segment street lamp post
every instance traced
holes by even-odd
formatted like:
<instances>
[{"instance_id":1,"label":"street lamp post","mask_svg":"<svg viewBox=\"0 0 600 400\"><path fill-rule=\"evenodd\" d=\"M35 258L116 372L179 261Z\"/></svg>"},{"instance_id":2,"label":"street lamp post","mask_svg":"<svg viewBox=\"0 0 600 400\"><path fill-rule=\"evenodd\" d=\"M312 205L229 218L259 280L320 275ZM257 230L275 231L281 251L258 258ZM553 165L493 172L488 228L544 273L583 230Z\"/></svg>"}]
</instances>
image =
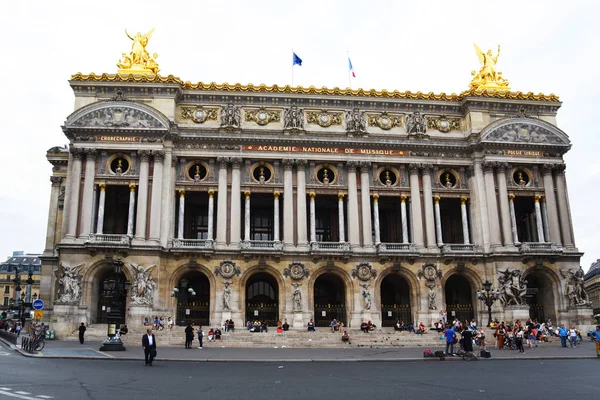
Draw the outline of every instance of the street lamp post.
<instances>
[{"instance_id":1,"label":"street lamp post","mask_svg":"<svg viewBox=\"0 0 600 400\"><path fill-rule=\"evenodd\" d=\"M490 327L492 318L491 310L492 304L497 300L499 296L499 291L491 289L492 285L488 280L482 283L483 289L477 292L477 299L482 300L488 309L488 322L487 327Z\"/></svg>"}]
</instances>

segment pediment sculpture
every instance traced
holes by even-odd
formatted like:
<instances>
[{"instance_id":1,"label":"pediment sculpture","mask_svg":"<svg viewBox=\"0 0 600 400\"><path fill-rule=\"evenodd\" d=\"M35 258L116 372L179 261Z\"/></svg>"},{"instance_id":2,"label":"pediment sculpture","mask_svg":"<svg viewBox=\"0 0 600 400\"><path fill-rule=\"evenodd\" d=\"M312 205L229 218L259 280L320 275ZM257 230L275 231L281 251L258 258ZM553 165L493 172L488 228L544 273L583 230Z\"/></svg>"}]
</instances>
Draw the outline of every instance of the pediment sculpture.
<instances>
[{"instance_id":1,"label":"pediment sculpture","mask_svg":"<svg viewBox=\"0 0 600 400\"><path fill-rule=\"evenodd\" d=\"M66 125L74 127L97 128L103 128L140 129L167 128L163 123L150 114L139 109L132 107L127 104L117 104L125 102L117 102L105 105L104 107L98 107L78 117L72 121L68 121Z\"/></svg>"}]
</instances>

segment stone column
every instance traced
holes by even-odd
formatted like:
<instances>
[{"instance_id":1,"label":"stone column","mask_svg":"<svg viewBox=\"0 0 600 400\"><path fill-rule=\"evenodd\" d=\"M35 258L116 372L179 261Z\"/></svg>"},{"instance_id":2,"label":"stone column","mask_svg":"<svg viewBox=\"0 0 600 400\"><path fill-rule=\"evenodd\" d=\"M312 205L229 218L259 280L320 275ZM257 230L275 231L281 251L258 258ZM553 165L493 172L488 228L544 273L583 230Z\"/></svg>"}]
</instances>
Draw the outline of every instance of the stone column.
<instances>
[{"instance_id":1,"label":"stone column","mask_svg":"<svg viewBox=\"0 0 600 400\"><path fill-rule=\"evenodd\" d=\"M483 166L484 170L485 190L487 202L487 210L490 232L490 242L492 247L501 247L502 245L500 235L500 222L498 216L498 210L496 198L496 194L493 170L494 166L493 162L485 162Z\"/></svg>"},{"instance_id":2,"label":"stone column","mask_svg":"<svg viewBox=\"0 0 600 400\"><path fill-rule=\"evenodd\" d=\"M160 234L162 207L162 194L163 186L162 182L163 178L163 166L165 155L164 151L153 151L154 162L151 199L150 228L149 239L158 244L160 243Z\"/></svg>"},{"instance_id":3,"label":"stone column","mask_svg":"<svg viewBox=\"0 0 600 400\"><path fill-rule=\"evenodd\" d=\"M338 194L338 214L339 236L339 242L341 243L345 242L345 225L344 202L344 194L339 193L341 194Z\"/></svg>"},{"instance_id":4,"label":"stone column","mask_svg":"<svg viewBox=\"0 0 600 400\"><path fill-rule=\"evenodd\" d=\"M127 230L127 236L133 237L134 231L134 227L135 205L135 192L136 184L130 184L129 187L130 191L129 198L128 217Z\"/></svg>"},{"instance_id":5,"label":"stone column","mask_svg":"<svg viewBox=\"0 0 600 400\"><path fill-rule=\"evenodd\" d=\"M403 195L401 197L401 214L402 242L406 244L407 243L409 243L408 227L407 216L406 203L407 197Z\"/></svg>"},{"instance_id":6,"label":"stone column","mask_svg":"<svg viewBox=\"0 0 600 400\"><path fill-rule=\"evenodd\" d=\"M316 194L312 191L309 195L310 199L310 212L309 217L310 215L310 242L316 242L316 219L315 198Z\"/></svg>"},{"instance_id":7,"label":"stone column","mask_svg":"<svg viewBox=\"0 0 600 400\"><path fill-rule=\"evenodd\" d=\"M369 162L361 162L361 201L362 215L363 237L363 246L365 249L369 249L373 247L373 234L371 220L371 211L370 188L369 174L371 163Z\"/></svg>"},{"instance_id":8,"label":"stone column","mask_svg":"<svg viewBox=\"0 0 600 400\"><path fill-rule=\"evenodd\" d=\"M423 201L425 217L425 223L427 243L427 248L432 248L436 246L436 236L433 199L432 191L431 170L431 166L425 165L422 172L423 196Z\"/></svg>"},{"instance_id":9,"label":"stone column","mask_svg":"<svg viewBox=\"0 0 600 400\"><path fill-rule=\"evenodd\" d=\"M543 198L540 202L541 211L542 219L542 224L544 233L544 237L548 242L550 237L549 233L548 224L548 216L546 203Z\"/></svg>"},{"instance_id":10,"label":"stone column","mask_svg":"<svg viewBox=\"0 0 600 400\"><path fill-rule=\"evenodd\" d=\"M219 164L218 187L218 195L217 222L216 243L216 247L221 249L225 247L227 243L226 233L227 235L227 211L228 207L227 202L227 171L228 157L218 157L217 161Z\"/></svg>"},{"instance_id":11,"label":"stone column","mask_svg":"<svg viewBox=\"0 0 600 400\"><path fill-rule=\"evenodd\" d=\"M208 192L208 225L207 240L212 241L214 240L214 190L210 189Z\"/></svg>"},{"instance_id":12,"label":"stone column","mask_svg":"<svg viewBox=\"0 0 600 400\"><path fill-rule=\"evenodd\" d=\"M508 198L506 170L508 166L507 163L499 163L496 172L496 178L497 182L500 211L502 233L503 245L506 246L512 246L514 243L512 236L512 231L510 219L509 201Z\"/></svg>"},{"instance_id":13,"label":"stone column","mask_svg":"<svg viewBox=\"0 0 600 400\"><path fill-rule=\"evenodd\" d=\"M171 148L166 148L163 166L161 198L161 211L160 216L161 220L160 225L160 243L162 247L166 248L169 240L173 232L169 228L171 220L174 219L171 209L170 204L172 200L174 189L171 188L172 164L172 155Z\"/></svg>"},{"instance_id":14,"label":"stone column","mask_svg":"<svg viewBox=\"0 0 600 400\"><path fill-rule=\"evenodd\" d=\"M251 216L250 213L250 194L249 190L244 192L245 197L244 230L244 241L249 242L250 240L250 220Z\"/></svg>"},{"instance_id":15,"label":"stone column","mask_svg":"<svg viewBox=\"0 0 600 400\"><path fill-rule=\"evenodd\" d=\"M568 248L574 248L575 245L573 239L570 214L568 203L568 197L566 186L565 165L562 164L555 167L556 171L556 188L558 203L559 214L562 237L564 246Z\"/></svg>"},{"instance_id":16,"label":"stone column","mask_svg":"<svg viewBox=\"0 0 600 400\"><path fill-rule=\"evenodd\" d=\"M435 226L436 230L437 246L440 247L444 244L443 241L442 232L441 215L439 202L441 197L436 195L434 198L435 208Z\"/></svg>"},{"instance_id":17,"label":"stone column","mask_svg":"<svg viewBox=\"0 0 600 400\"><path fill-rule=\"evenodd\" d=\"M83 194L81 211L80 234L79 236L87 238L91 232L91 224L92 226L94 184L97 153L95 149L85 149L86 156L85 171L83 190Z\"/></svg>"},{"instance_id":18,"label":"stone column","mask_svg":"<svg viewBox=\"0 0 600 400\"><path fill-rule=\"evenodd\" d=\"M294 232L293 187L293 183L292 160L283 158L282 163L284 167L284 198L283 211L284 217L283 224L284 250L290 250L294 249Z\"/></svg>"},{"instance_id":19,"label":"stone column","mask_svg":"<svg viewBox=\"0 0 600 400\"><path fill-rule=\"evenodd\" d=\"M70 209L69 205L71 196L71 190L74 181L72 172L73 168L74 160L73 154L77 149L71 148L68 157L67 171L65 184L63 205L62 214L61 228L61 232L60 241L67 235L69 224Z\"/></svg>"},{"instance_id":20,"label":"stone column","mask_svg":"<svg viewBox=\"0 0 600 400\"><path fill-rule=\"evenodd\" d=\"M470 236L469 231L468 216L467 212L466 203L468 199L467 197L461 197L461 208L462 226L463 230L464 244L470 244Z\"/></svg>"},{"instance_id":21,"label":"stone column","mask_svg":"<svg viewBox=\"0 0 600 400\"><path fill-rule=\"evenodd\" d=\"M56 234L57 221L58 205L58 199L60 194L60 190L62 179L61 177L52 176L50 177L51 185L51 189L49 209L47 229L46 234L46 238L45 253L49 255L53 255L56 242L55 238Z\"/></svg>"},{"instance_id":22,"label":"stone column","mask_svg":"<svg viewBox=\"0 0 600 400\"><path fill-rule=\"evenodd\" d=\"M296 160L297 172L297 224L298 246L298 250L308 250L307 226L306 209L307 211L306 202L306 174L305 169L307 161L303 159Z\"/></svg>"},{"instance_id":23,"label":"stone column","mask_svg":"<svg viewBox=\"0 0 600 400\"><path fill-rule=\"evenodd\" d=\"M137 204L136 228L135 239L144 241L146 238L146 231L148 187L149 167L149 158L150 152L146 150L140 150L138 153L140 161L140 169Z\"/></svg>"},{"instance_id":24,"label":"stone column","mask_svg":"<svg viewBox=\"0 0 600 400\"><path fill-rule=\"evenodd\" d=\"M547 220L548 220L549 241L557 244L562 245L560 232L559 217L556 201L552 172L553 165L544 164L542 168L542 172L545 194L546 211L548 216Z\"/></svg>"},{"instance_id":25,"label":"stone column","mask_svg":"<svg viewBox=\"0 0 600 400\"><path fill-rule=\"evenodd\" d=\"M73 163L72 168L72 177L69 200L68 230L67 228L66 238L71 239L75 239L77 232L77 226L79 210L79 201L81 185L81 179L82 161L83 149L73 149L72 154Z\"/></svg>"},{"instance_id":26,"label":"stone column","mask_svg":"<svg viewBox=\"0 0 600 400\"><path fill-rule=\"evenodd\" d=\"M379 203L378 205L379 196L378 194L374 194L372 195L373 199L373 223L374 227L375 245L377 245L381 243L380 232L379 209Z\"/></svg>"},{"instance_id":27,"label":"stone column","mask_svg":"<svg viewBox=\"0 0 600 400\"><path fill-rule=\"evenodd\" d=\"M514 207L514 200L515 196L513 194L509 194L508 196L509 200L510 213L511 223L511 227L513 242L516 245L520 244L519 241L518 237L518 233L516 221L516 215Z\"/></svg>"},{"instance_id":28,"label":"stone column","mask_svg":"<svg viewBox=\"0 0 600 400\"><path fill-rule=\"evenodd\" d=\"M104 184L99 184L100 193L99 196L98 206L97 225L96 233L99 234L103 234L103 223L104 219L105 201L105 195L106 185Z\"/></svg>"},{"instance_id":29,"label":"stone column","mask_svg":"<svg viewBox=\"0 0 600 400\"><path fill-rule=\"evenodd\" d=\"M230 231L230 246L233 248L239 248L240 245L241 235L241 173L240 169L242 160L234 157L230 159L232 166L231 198L231 208Z\"/></svg>"},{"instance_id":30,"label":"stone column","mask_svg":"<svg viewBox=\"0 0 600 400\"><path fill-rule=\"evenodd\" d=\"M411 194L411 220L413 235L413 241L417 249L425 247L424 246L423 227L421 201L419 179L419 164L409 164L409 178Z\"/></svg>"},{"instance_id":31,"label":"stone column","mask_svg":"<svg viewBox=\"0 0 600 400\"><path fill-rule=\"evenodd\" d=\"M482 164L480 161L475 161L473 168L472 182L470 182L472 217L474 230L479 234L473 236L475 237L479 236L481 242L475 242L473 243L483 245L484 252L490 252L490 222L488 218L486 192Z\"/></svg>"},{"instance_id":32,"label":"stone column","mask_svg":"<svg viewBox=\"0 0 600 400\"><path fill-rule=\"evenodd\" d=\"M280 233L279 229L280 229L279 202L280 192L276 191L273 193L274 199L274 241L279 243L280 239Z\"/></svg>"},{"instance_id":33,"label":"stone column","mask_svg":"<svg viewBox=\"0 0 600 400\"><path fill-rule=\"evenodd\" d=\"M180 239L184 239L184 233L185 211L185 190L181 189L183 190L179 190L179 202L178 225L178 233L177 238Z\"/></svg>"},{"instance_id":34,"label":"stone column","mask_svg":"<svg viewBox=\"0 0 600 400\"><path fill-rule=\"evenodd\" d=\"M360 246L360 238L358 212L358 201L357 184L356 169L359 164L355 161L347 161L348 183L348 236L351 249L354 250Z\"/></svg>"},{"instance_id":35,"label":"stone column","mask_svg":"<svg viewBox=\"0 0 600 400\"><path fill-rule=\"evenodd\" d=\"M540 203L541 196L536 196L534 197L535 205L535 212L536 224L538 236L538 241L541 242L545 242L543 227L543 226Z\"/></svg>"}]
</instances>

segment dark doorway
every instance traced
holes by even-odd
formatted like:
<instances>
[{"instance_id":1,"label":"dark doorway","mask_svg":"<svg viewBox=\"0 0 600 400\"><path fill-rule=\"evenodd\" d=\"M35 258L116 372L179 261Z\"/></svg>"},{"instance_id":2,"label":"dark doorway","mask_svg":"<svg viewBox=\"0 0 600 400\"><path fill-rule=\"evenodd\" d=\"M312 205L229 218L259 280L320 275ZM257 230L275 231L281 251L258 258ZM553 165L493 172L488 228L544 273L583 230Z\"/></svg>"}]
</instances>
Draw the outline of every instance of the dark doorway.
<instances>
[{"instance_id":1,"label":"dark doorway","mask_svg":"<svg viewBox=\"0 0 600 400\"><path fill-rule=\"evenodd\" d=\"M99 288L100 291L99 296L97 318L97 323L108 323L108 317L109 313L116 321L117 326L126 323L125 319L126 315L127 287L128 283L126 277L123 273L116 273L109 269L102 277Z\"/></svg>"},{"instance_id":2,"label":"dark doorway","mask_svg":"<svg viewBox=\"0 0 600 400\"><path fill-rule=\"evenodd\" d=\"M276 326L278 319L278 285L276 279L270 274L261 272L255 274L250 277L246 284L246 321L259 321L264 322L269 326Z\"/></svg>"},{"instance_id":3,"label":"dark doorway","mask_svg":"<svg viewBox=\"0 0 600 400\"><path fill-rule=\"evenodd\" d=\"M401 210L401 200L397 196L393 197L379 197L379 211L380 233L380 239L382 243L402 243L402 233Z\"/></svg>"},{"instance_id":4,"label":"dark doorway","mask_svg":"<svg viewBox=\"0 0 600 400\"><path fill-rule=\"evenodd\" d=\"M127 186L110 185L106 186L105 201L105 208L103 221L103 234L118 234L122 235L127 234L127 230L129 206L130 190ZM135 214L133 220L135 222ZM93 224L97 224L96 220Z\"/></svg>"},{"instance_id":5,"label":"dark doorway","mask_svg":"<svg viewBox=\"0 0 600 400\"><path fill-rule=\"evenodd\" d=\"M454 274L446 280L445 289L446 307L449 323L456 317L461 321L470 320L474 318L473 301L471 287L469 281L463 276L458 274Z\"/></svg>"},{"instance_id":6,"label":"dark doorway","mask_svg":"<svg viewBox=\"0 0 600 400\"><path fill-rule=\"evenodd\" d=\"M339 202L337 196L325 195L319 195L315 197L315 226L316 242L339 242ZM310 216L308 216L308 225L310 228ZM310 204L310 198L307 198L307 204Z\"/></svg>"},{"instance_id":7,"label":"dark doorway","mask_svg":"<svg viewBox=\"0 0 600 400\"><path fill-rule=\"evenodd\" d=\"M554 310L554 293L552 284L549 278L540 273L533 272L526 276L527 285L527 289L525 297L527 303L531 307L529 312L531 320L536 320L540 323L545 322L549 317L556 324L556 316Z\"/></svg>"},{"instance_id":8,"label":"dark doorway","mask_svg":"<svg viewBox=\"0 0 600 400\"><path fill-rule=\"evenodd\" d=\"M381 284L382 327L390 327L394 326L396 321L400 320L406 325L413 320L410 303L410 291L408 283L401 275L392 274L385 277Z\"/></svg>"},{"instance_id":9,"label":"dark doorway","mask_svg":"<svg viewBox=\"0 0 600 400\"><path fill-rule=\"evenodd\" d=\"M348 325L345 301L345 286L343 280L337 275L330 273L325 273L317 278L314 285L314 321L316 326L325 327L329 327L332 320L336 319Z\"/></svg>"},{"instance_id":10,"label":"dark doorway","mask_svg":"<svg viewBox=\"0 0 600 400\"><path fill-rule=\"evenodd\" d=\"M210 283L207 277L202 272L196 271L185 274L179 281L177 287L179 290L176 296L177 302L177 322L180 326L184 326L190 323L204 325L209 325L210 321Z\"/></svg>"},{"instance_id":11,"label":"dark doorway","mask_svg":"<svg viewBox=\"0 0 600 400\"><path fill-rule=\"evenodd\" d=\"M443 243L454 244L463 244L464 240L461 209L461 200L454 198L442 198L440 201L440 211L442 230L442 239Z\"/></svg>"},{"instance_id":12,"label":"dark doorway","mask_svg":"<svg viewBox=\"0 0 600 400\"><path fill-rule=\"evenodd\" d=\"M534 198L530 196L519 196L514 198L515 219L516 219L518 238L520 242L538 242L539 240L536 219Z\"/></svg>"}]
</instances>

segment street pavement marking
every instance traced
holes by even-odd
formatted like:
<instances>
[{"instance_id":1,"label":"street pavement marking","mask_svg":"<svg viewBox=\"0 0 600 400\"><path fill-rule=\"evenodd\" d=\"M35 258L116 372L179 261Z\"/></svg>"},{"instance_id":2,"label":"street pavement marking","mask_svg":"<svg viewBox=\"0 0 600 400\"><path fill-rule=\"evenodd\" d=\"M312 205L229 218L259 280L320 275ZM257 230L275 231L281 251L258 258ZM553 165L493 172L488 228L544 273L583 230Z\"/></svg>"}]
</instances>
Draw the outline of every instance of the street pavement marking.
<instances>
[{"instance_id":1,"label":"street pavement marking","mask_svg":"<svg viewBox=\"0 0 600 400\"><path fill-rule=\"evenodd\" d=\"M27 400L36 400L36 398L18 394L17 393L13 393L6 391L0 391L0 395L8 396L10 397L22 399Z\"/></svg>"},{"instance_id":2,"label":"street pavement marking","mask_svg":"<svg viewBox=\"0 0 600 400\"><path fill-rule=\"evenodd\" d=\"M0 352L0 356L8 356L11 354L8 352Z\"/></svg>"},{"instance_id":3,"label":"street pavement marking","mask_svg":"<svg viewBox=\"0 0 600 400\"><path fill-rule=\"evenodd\" d=\"M38 398L47 399L51 399L54 397L50 396L43 395L42 395L35 396Z\"/></svg>"},{"instance_id":4,"label":"street pavement marking","mask_svg":"<svg viewBox=\"0 0 600 400\"><path fill-rule=\"evenodd\" d=\"M20 391L16 391L15 393L22 395L28 395L32 394L30 392Z\"/></svg>"},{"instance_id":5,"label":"street pavement marking","mask_svg":"<svg viewBox=\"0 0 600 400\"><path fill-rule=\"evenodd\" d=\"M13 389L12 388L2 387L0 387L0 391L1 390L9 391Z\"/></svg>"}]
</instances>

